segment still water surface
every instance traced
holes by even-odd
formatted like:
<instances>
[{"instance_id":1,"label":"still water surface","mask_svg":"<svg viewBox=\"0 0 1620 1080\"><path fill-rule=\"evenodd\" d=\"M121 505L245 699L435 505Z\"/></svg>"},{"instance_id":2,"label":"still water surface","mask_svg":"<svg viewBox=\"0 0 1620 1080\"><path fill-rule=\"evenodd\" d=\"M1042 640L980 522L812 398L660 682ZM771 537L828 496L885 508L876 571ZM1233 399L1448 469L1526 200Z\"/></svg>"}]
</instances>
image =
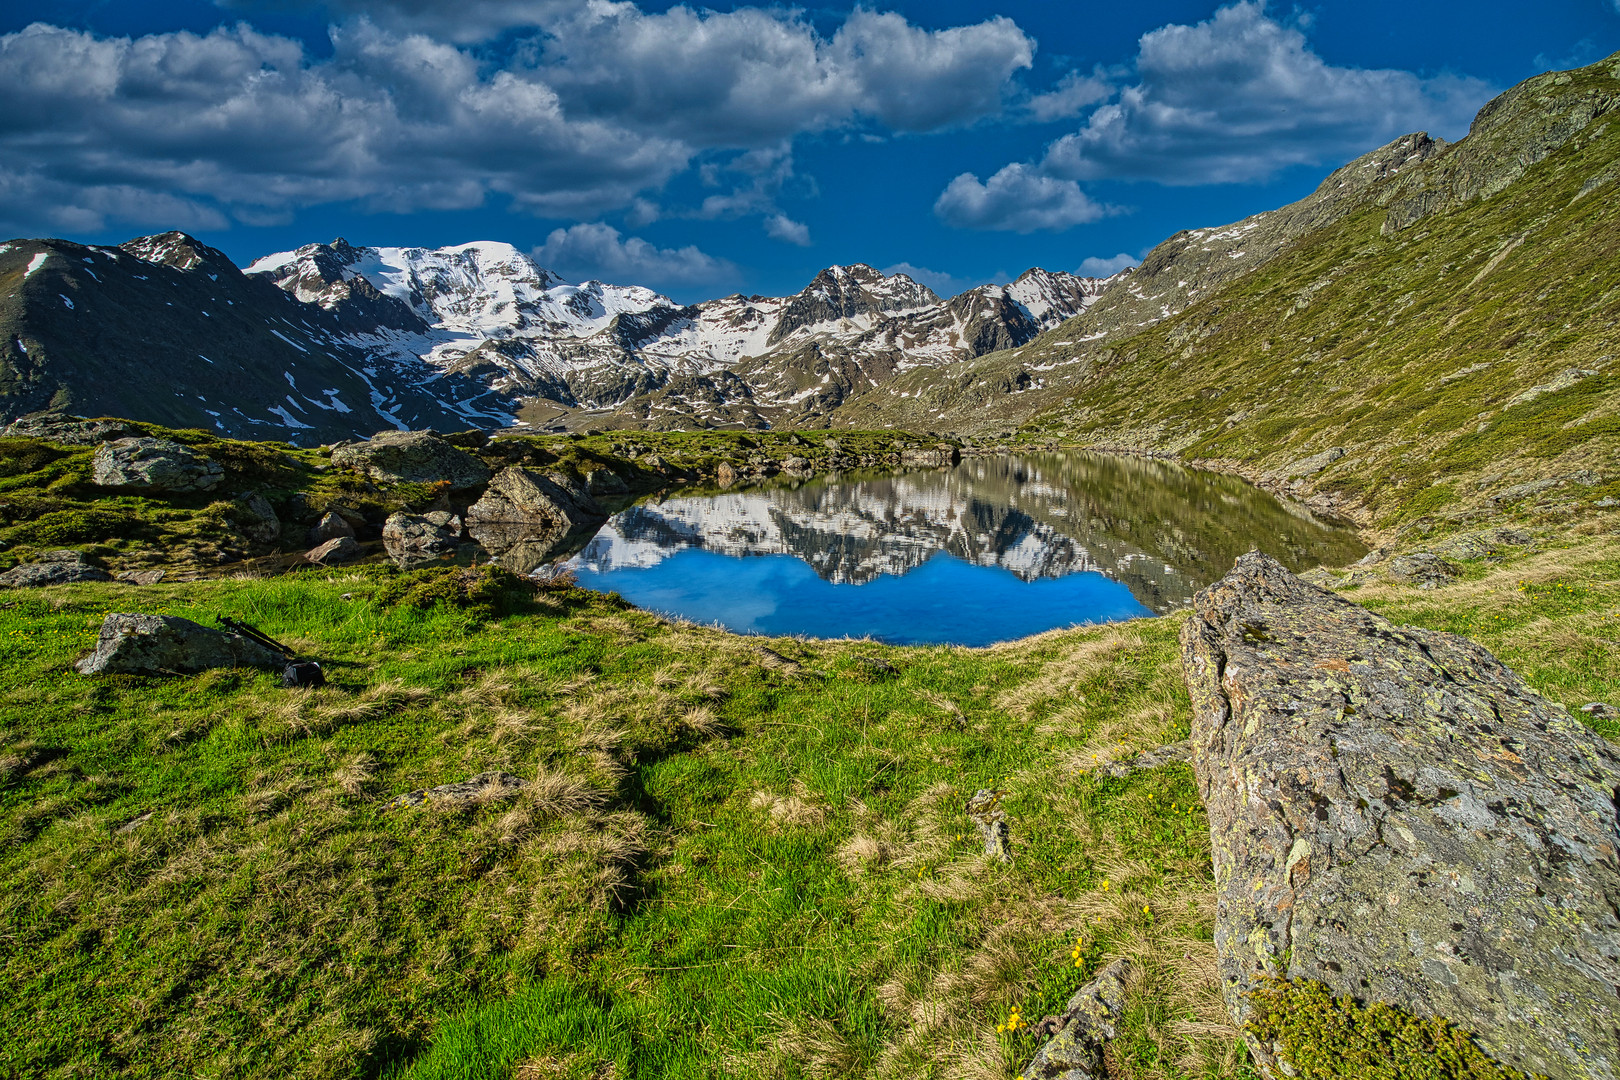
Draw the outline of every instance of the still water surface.
<instances>
[{"instance_id":1,"label":"still water surface","mask_svg":"<svg viewBox=\"0 0 1620 1080\"><path fill-rule=\"evenodd\" d=\"M746 633L870 637L898 644L947 643L980 646L1060 627L1166 613L1188 604L1196 590L1224 575L1239 554L1257 547L1296 570L1354 560L1367 550L1353 535L1241 481L1161 462L1077 452L969 459L950 469L834 476L727 490L686 491L631 506L613 517L567 565L588 588L617 592L640 607Z\"/></svg>"}]
</instances>

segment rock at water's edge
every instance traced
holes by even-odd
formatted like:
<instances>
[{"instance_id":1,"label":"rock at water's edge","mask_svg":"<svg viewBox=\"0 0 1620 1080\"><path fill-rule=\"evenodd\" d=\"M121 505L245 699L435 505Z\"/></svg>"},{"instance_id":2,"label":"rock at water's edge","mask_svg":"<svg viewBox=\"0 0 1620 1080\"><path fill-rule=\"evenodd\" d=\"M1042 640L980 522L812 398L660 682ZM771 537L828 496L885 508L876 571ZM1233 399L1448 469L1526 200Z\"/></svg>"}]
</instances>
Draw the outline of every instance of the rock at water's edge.
<instances>
[{"instance_id":1,"label":"rock at water's edge","mask_svg":"<svg viewBox=\"0 0 1620 1080\"><path fill-rule=\"evenodd\" d=\"M1182 632L1183 665L1194 705L1193 761L1210 820L1218 902L1215 940L1227 1003L1240 1025L1248 1017L1248 993L1265 974L1324 982L1335 994L1390 1003L1418 1016L1440 1016L1472 1034L1485 1051L1514 1068L1551 1077L1614 1080L1620 1068L1620 809L1620 755L1602 738L1535 693L1479 645L1455 635L1405 628L1301 581L1268 556L1250 552L1225 579L1200 592ZM1250 1038L1250 1051L1270 1076L1283 1075L1273 1048Z\"/></svg>"},{"instance_id":2,"label":"rock at water's edge","mask_svg":"<svg viewBox=\"0 0 1620 1080\"><path fill-rule=\"evenodd\" d=\"M577 538L599 527L609 516L581 483L560 472L544 473L514 465L496 475L481 499L470 507L466 516L467 533L509 569L525 574L564 548L571 538Z\"/></svg>"},{"instance_id":3,"label":"rock at water's edge","mask_svg":"<svg viewBox=\"0 0 1620 1080\"><path fill-rule=\"evenodd\" d=\"M305 560L320 565L328 565L351 561L362 554L361 545L351 536L341 536L317 546L305 553Z\"/></svg>"},{"instance_id":4,"label":"rock at water's edge","mask_svg":"<svg viewBox=\"0 0 1620 1080\"><path fill-rule=\"evenodd\" d=\"M423 515L396 513L390 516L383 525L382 536L387 554L403 569L413 569L453 558L461 541L462 523L458 516L444 511L434 511Z\"/></svg>"},{"instance_id":5,"label":"rock at water's edge","mask_svg":"<svg viewBox=\"0 0 1620 1080\"><path fill-rule=\"evenodd\" d=\"M194 672L210 668L248 666L282 668L288 658L245 637L212 629L179 617L116 612L105 617L94 653L74 664L81 674L134 674L149 675Z\"/></svg>"}]
</instances>

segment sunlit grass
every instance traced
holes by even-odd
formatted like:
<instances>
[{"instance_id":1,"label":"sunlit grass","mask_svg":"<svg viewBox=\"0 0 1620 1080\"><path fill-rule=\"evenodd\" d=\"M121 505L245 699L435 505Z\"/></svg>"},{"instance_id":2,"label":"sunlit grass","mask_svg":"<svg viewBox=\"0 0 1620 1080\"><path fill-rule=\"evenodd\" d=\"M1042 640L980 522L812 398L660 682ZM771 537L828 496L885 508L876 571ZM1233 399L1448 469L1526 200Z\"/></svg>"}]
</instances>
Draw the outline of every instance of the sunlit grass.
<instances>
[{"instance_id":1,"label":"sunlit grass","mask_svg":"<svg viewBox=\"0 0 1620 1080\"><path fill-rule=\"evenodd\" d=\"M1114 779L1098 768L1188 735L1174 618L1049 633L984 650L776 639L769 646L799 668L763 667L752 639L664 621L576 590L556 589L511 616L378 605L378 574L311 574L142 588L96 584L8 594L1 604L0 725L0 936L0 1071L9 1075L527 1077L1012 1077L1039 1045L1032 1028L1114 957L1136 965L1114 1068L1126 1078L1249 1076L1217 990L1208 827L1189 766L1169 765ZM1620 570L1607 533L1464 569L1466 580L1435 590L1363 586L1350 595L1402 621L1470 633L1567 707L1620 696L1613 625L1620 608ZM218 671L184 679L82 678L70 670L108 610L164 611L206 622L227 613L324 660L333 685L317 691L284 691L272 672ZM531 781L519 797L460 809L383 810L393 796L495 769ZM998 790L1012 829L1013 862L988 859L963 803L978 788ZM858 658L881 657L899 670L885 675Z\"/></svg>"}]
</instances>

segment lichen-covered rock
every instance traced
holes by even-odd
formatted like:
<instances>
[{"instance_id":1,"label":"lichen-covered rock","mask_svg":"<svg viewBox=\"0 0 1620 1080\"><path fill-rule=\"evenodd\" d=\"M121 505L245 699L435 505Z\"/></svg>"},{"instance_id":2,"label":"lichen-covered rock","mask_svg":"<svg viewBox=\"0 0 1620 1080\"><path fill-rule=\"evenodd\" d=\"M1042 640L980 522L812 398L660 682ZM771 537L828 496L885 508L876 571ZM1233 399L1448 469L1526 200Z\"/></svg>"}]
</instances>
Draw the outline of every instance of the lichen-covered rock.
<instances>
[{"instance_id":1,"label":"lichen-covered rock","mask_svg":"<svg viewBox=\"0 0 1620 1080\"><path fill-rule=\"evenodd\" d=\"M374 481L383 482L435 483L445 481L454 489L474 487L490 480L490 471L480 460L430 431L417 432L382 432L365 442L338 446L331 452L334 465L352 468Z\"/></svg>"},{"instance_id":2,"label":"lichen-covered rock","mask_svg":"<svg viewBox=\"0 0 1620 1080\"><path fill-rule=\"evenodd\" d=\"M1226 998L1236 1021L1247 1019L1250 993L1264 975L1323 982L1337 995L1388 1003L1421 1017L1442 1017L1474 1035L1483 1049L1510 1067L1551 1077L1613 1080L1620 1068L1620 753L1580 722L1538 696L1487 651L1461 636L1401 627L1297 578L1268 556L1250 552L1225 578L1199 593L1182 633L1183 664L1194 707L1194 766L1209 815L1218 900L1215 940ZM1273 1048L1250 1040L1252 1055L1271 1076L1284 1074Z\"/></svg>"},{"instance_id":3,"label":"lichen-covered rock","mask_svg":"<svg viewBox=\"0 0 1620 1080\"><path fill-rule=\"evenodd\" d=\"M612 496L628 494L630 489L628 483L612 469L604 467L596 469L589 474L586 480L586 490L592 495Z\"/></svg>"},{"instance_id":4,"label":"lichen-covered rock","mask_svg":"<svg viewBox=\"0 0 1620 1080\"><path fill-rule=\"evenodd\" d=\"M34 562L20 565L0 574L0 587L23 588L87 581L111 581L112 576L86 559L81 552L70 550L57 550L47 552Z\"/></svg>"},{"instance_id":5,"label":"lichen-covered rock","mask_svg":"<svg viewBox=\"0 0 1620 1080\"><path fill-rule=\"evenodd\" d=\"M182 444L166 439L138 437L119 439L102 445L92 459L93 483L105 487L130 487L144 490L183 493L211 491L224 480L224 469L216 462Z\"/></svg>"},{"instance_id":6,"label":"lichen-covered rock","mask_svg":"<svg viewBox=\"0 0 1620 1080\"><path fill-rule=\"evenodd\" d=\"M287 657L245 637L213 629L179 617L116 612L105 617L94 652L74 665L81 674L132 674L151 675L195 672L210 668L249 666L280 668L286 664Z\"/></svg>"},{"instance_id":7,"label":"lichen-covered rock","mask_svg":"<svg viewBox=\"0 0 1620 1080\"><path fill-rule=\"evenodd\" d=\"M1434 553L1445 558L1470 559L1486 557L1496 554L1505 548L1531 544L1532 538L1529 533L1520 529L1504 527L1461 533L1451 537L1434 547Z\"/></svg>"},{"instance_id":8,"label":"lichen-covered rock","mask_svg":"<svg viewBox=\"0 0 1620 1080\"><path fill-rule=\"evenodd\" d=\"M1116 1025L1124 1010L1127 982L1131 969L1128 960L1120 959L1112 963L1071 997L1063 1013L1042 1023L1055 1023L1055 1032L1020 1075L1023 1080L1102 1080L1109 1075L1105 1065L1104 1050L1107 1043L1117 1036Z\"/></svg>"},{"instance_id":9,"label":"lichen-covered rock","mask_svg":"<svg viewBox=\"0 0 1620 1080\"><path fill-rule=\"evenodd\" d=\"M466 512L467 533L509 569L522 573L530 571L601 526L608 515L580 482L560 472L545 473L515 465L494 476L483 496Z\"/></svg>"},{"instance_id":10,"label":"lichen-covered rock","mask_svg":"<svg viewBox=\"0 0 1620 1080\"><path fill-rule=\"evenodd\" d=\"M413 569L453 558L461 541L462 521L457 515L443 511L434 511L423 515L395 513L386 520L382 532L385 549L391 558L403 569Z\"/></svg>"},{"instance_id":11,"label":"lichen-covered rock","mask_svg":"<svg viewBox=\"0 0 1620 1080\"><path fill-rule=\"evenodd\" d=\"M1011 862L1010 833L1006 812L1001 801L1002 792L986 789L978 789L970 798L965 807L966 814L975 825L980 835L985 855L1003 862Z\"/></svg>"},{"instance_id":12,"label":"lichen-covered rock","mask_svg":"<svg viewBox=\"0 0 1620 1080\"><path fill-rule=\"evenodd\" d=\"M1383 573L1392 581L1416 585L1422 588L1434 588L1448 583L1457 578L1461 572L1456 566L1430 552L1420 551L1396 556L1389 561Z\"/></svg>"}]
</instances>

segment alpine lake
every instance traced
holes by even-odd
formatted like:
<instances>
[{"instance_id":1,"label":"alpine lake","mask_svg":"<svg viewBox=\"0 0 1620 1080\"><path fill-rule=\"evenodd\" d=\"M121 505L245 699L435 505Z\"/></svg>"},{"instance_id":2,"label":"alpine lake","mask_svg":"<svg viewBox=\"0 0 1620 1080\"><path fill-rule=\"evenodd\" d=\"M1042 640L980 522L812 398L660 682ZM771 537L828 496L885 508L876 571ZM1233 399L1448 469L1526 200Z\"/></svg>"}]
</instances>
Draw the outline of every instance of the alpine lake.
<instances>
[{"instance_id":1,"label":"alpine lake","mask_svg":"<svg viewBox=\"0 0 1620 1080\"><path fill-rule=\"evenodd\" d=\"M1326 521L1238 479L1154 460L1072 451L968 458L949 468L830 474L802 480L782 475L757 485L679 489L624 506L597 532L576 536L546 568L522 564L520 551L506 552L500 561L516 572L572 572L584 587L617 594L645 610L750 634L871 638L894 644L990 645L1057 628L1165 614L1188 605L1199 589L1225 575L1238 555L1258 547L1295 571L1353 561L1367 550L1352 530Z\"/></svg>"}]
</instances>

